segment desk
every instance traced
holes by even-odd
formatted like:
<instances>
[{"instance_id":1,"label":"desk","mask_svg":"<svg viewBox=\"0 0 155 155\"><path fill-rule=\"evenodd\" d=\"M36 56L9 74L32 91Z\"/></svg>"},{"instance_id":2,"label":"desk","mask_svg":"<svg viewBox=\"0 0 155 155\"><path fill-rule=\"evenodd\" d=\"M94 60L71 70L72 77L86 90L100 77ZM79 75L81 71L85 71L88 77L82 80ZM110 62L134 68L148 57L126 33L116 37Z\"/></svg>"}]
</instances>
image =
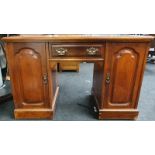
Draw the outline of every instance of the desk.
<instances>
[{"instance_id":1,"label":"desk","mask_svg":"<svg viewBox=\"0 0 155 155\"><path fill-rule=\"evenodd\" d=\"M146 60L148 54L150 43L153 37L149 36L124 36L84 35L44 35L38 36L19 36L2 38L5 43L6 53L9 69L11 80L12 89L15 107L14 112L16 119L50 119L54 117L55 105L59 90L59 86L57 80L57 63L64 62L94 62L94 68L93 75L92 94L95 99L99 119L136 119L138 115L138 111L137 108Z\"/></svg>"}]
</instances>

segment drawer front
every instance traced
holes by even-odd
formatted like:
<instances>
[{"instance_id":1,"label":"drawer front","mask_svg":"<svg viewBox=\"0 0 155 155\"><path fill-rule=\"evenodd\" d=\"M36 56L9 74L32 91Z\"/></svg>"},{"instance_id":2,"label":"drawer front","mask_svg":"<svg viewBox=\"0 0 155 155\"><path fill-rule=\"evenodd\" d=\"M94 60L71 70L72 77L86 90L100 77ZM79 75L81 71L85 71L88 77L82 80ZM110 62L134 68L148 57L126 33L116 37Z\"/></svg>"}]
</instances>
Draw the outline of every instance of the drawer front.
<instances>
[{"instance_id":1,"label":"drawer front","mask_svg":"<svg viewBox=\"0 0 155 155\"><path fill-rule=\"evenodd\" d=\"M53 57L103 57L103 51L104 53L103 48L104 46L100 44L86 44L82 45L76 44L70 45L66 44L62 45L62 44L60 45L52 45L51 48L50 56Z\"/></svg>"}]
</instances>

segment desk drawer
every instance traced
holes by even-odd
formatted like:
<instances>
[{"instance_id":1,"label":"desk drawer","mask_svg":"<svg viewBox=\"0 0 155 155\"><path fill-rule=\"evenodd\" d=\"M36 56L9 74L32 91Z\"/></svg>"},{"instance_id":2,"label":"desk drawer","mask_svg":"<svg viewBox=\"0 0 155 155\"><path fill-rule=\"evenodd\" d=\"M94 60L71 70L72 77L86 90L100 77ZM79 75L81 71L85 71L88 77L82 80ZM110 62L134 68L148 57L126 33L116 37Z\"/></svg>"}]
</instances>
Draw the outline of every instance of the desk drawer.
<instances>
[{"instance_id":1,"label":"desk drawer","mask_svg":"<svg viewBox=\"0 0 155 155\"><path fill-rule=\"evenodd\" d=\"M66 44L62 44L60 45L52 45L51 48L50 56L53 57L102 57L103 55L103 45L99 44L82 44L84 45L78 44L74 44L70 45Z\"/></svg>"}]
</instances>

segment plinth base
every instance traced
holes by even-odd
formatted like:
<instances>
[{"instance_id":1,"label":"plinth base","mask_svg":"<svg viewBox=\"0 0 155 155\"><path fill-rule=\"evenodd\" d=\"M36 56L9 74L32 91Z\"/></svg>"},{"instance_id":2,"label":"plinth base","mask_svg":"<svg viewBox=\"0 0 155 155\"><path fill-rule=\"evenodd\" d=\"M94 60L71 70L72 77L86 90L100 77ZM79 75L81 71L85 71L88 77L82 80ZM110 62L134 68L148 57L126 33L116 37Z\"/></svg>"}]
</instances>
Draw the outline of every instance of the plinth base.
<instances>
[{"instance_id":1,"label":"plinth base","mask_svg":"<svg viewBox=\"0 0 155 155\"><path fill-rule=\"evenodd\" d=\"M139 111L135 109L131 110L133 109L103 109L105 110L101 109L103 110L99 110L99 117L97 118L102 119L115 119L124 120L122 119L131 120L136 120L138 116L139 112Z\"/></svg>"}]
</instances>

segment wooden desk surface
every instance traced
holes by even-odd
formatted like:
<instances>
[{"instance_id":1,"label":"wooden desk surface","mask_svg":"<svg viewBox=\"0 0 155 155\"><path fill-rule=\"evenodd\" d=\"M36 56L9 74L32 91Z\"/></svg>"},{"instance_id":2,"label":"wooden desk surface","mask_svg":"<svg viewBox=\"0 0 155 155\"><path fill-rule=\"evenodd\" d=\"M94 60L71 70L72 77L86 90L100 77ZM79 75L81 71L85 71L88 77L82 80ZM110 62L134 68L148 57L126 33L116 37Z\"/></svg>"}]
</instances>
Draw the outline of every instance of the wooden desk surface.
<instances>
[{"instance_id":1,"label":"wooden desk surface","mask_svg":"<svg viewBox=\"0 0 155 155\"><path fill-rule=\"evenodd\" d=\"M118 42L116 41L127 42L149 42L155 38L151 36L146 36L128 35L94 35L82 35L76 34L78 35L71 35L67 34L65 35L26 35L18 36L6 37L2 38L3 41L8 42L42 42L50 41L53 42L84 42L91 41L96 42L101 41L113 41Z\"/></svg>"}]
</instances>

